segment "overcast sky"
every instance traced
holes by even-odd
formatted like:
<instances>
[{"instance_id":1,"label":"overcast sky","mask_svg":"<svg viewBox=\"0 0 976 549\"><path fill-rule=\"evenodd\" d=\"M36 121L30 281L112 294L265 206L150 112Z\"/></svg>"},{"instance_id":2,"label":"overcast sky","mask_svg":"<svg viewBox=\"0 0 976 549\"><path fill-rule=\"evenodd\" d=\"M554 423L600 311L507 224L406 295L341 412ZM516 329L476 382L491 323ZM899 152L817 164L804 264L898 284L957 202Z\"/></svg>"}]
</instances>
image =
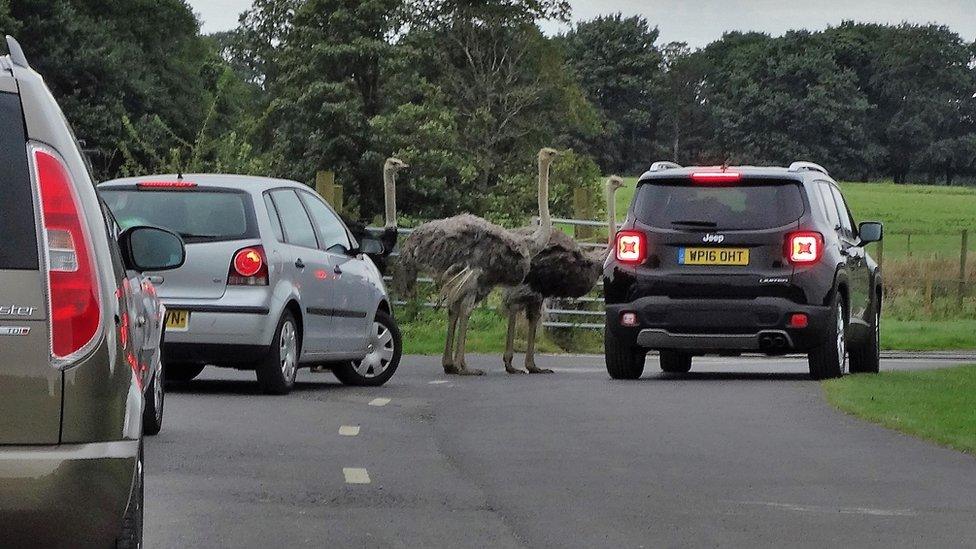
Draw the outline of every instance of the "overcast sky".
<instances>
[{"instance_id":1,"label":"overcast sky","mask_svg":"<svg viewBox=\"0 0 976 549\"><path fill-rule=\"evenodd\" d=\"M626 15L641 14L661 30L661 42L684 41L693 46L703 46L731 30L756 30L778 35L790 29L822 29L848 19L866 22L899 23L905 21L920 23L932 22L947 25L971 42L976 39L976 0L588 0L572 0L574 20L586 20L601 14L621 12ZM203 21L203 31L208 33L236 27L238 15L250 6L252 0L188 0ZM558 29L550 25L545 30L555 33Z\"/></svg>"}]
</instances>

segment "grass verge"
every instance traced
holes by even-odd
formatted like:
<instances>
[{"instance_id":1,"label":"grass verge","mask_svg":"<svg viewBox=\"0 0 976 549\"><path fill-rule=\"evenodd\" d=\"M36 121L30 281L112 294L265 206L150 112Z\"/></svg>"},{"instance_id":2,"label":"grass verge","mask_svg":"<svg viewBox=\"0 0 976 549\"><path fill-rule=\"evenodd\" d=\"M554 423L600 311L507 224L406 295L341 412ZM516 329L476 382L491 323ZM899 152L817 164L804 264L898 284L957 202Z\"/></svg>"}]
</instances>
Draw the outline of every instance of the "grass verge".
<instances>
[{"instance_id":1,"label":"grass verge","mask_svg":"<svg viewBox=\"0 0 976 549\"><path fill-rule=\"evenodd\" d=\"M971 454L976 454L976 411L972 397L976 392L976 365L928 371L888 372L876 375L854 375L825 382L824 387L828 401L839 409L865 420Z\"/></svg>"},{"instance_id":2,"label":"grass verge","mask_svg":"<svg viewBox=\"0 0 976 549\"><path fill-rule=\"evenodd\" d=\"M927 321L919 320L894 320L884 319L882 323L882 347L887 350L926 351L933 350L969 350L976 349L976 320Z\"/></svg>"}]
</instances>

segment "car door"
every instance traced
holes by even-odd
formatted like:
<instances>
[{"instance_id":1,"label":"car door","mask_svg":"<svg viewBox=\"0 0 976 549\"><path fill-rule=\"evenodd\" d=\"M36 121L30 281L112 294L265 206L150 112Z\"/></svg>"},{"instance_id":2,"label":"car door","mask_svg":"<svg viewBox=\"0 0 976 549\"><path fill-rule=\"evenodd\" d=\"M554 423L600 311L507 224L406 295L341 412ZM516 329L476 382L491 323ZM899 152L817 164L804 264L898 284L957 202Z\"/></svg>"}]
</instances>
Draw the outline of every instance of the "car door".
<instances>
[{"instance_id":1,"label":"car door","mask_svg":"<svg viewBox=\"0 0 976 549\"><path fill-rule=\"evenodd\" d=\"M346 227L337 214L318 196L310 192L303 191L299 193L311 216L322 248L328 256L331 268L332 289L330 311L333 316L336 350L346 353L358 353L365 350L367 342L367 321L371 319L370 302L372 294L369 290L369 283L367 267L362 259L350 253L353 245Z\"/></svg>"},{"instance_id":2,"label":"car door","mask_svg":"<svg viewBox=\"0 0 976 549\"><path fill-rule=\"evenodd\" d=\"M841 225L842 240L847 244L850 281L849 289L850 293L851 321L858 324L866 324L865 320L870 302L870 275L866 260L866 252L858 236L855 222L842 194L835 184L830 186L837 207Z\"/></svg>"},{"instance_id":3,"label":"car door","mask_svg":"<svg viewBox=\"0 0 976 549\"><path fill-rule=\"evenodd\" d=\"M284 188L268 192L281 226L284 240L280 252L284 270L298 288L302 307L304 331L302 345L302 356L320 355L331 351L332 319L328 312L333 289L327 278L331 268L327 254L321 251L312 223L304 206L294 189Z\"/></svg>"}]
</instances>

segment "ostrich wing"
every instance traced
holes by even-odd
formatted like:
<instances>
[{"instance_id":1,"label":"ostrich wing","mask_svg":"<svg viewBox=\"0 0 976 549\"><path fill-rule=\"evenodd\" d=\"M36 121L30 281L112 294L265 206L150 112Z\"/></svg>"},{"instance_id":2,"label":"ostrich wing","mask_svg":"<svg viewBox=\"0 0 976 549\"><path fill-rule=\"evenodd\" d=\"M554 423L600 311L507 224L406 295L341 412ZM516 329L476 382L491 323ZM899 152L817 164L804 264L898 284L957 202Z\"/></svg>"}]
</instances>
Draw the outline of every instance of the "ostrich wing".
<instances>
[{"instance_id":1,"label":"ostrich wing","mask_svg":"<svg viewBox=\"0 0 976 549\"><path fill-rule=\"evenodd\" d=\"M602 270L602 260L593 255L585 253L573 239L556 228L551 234L547 247L539 254L532 259L530 271L523 282L535 292L547 297L581 297L590 292L596 283ZM514 231L518 234L523 235L530 234L534 228L526 227Z\"/></svg>"}]
</instances>

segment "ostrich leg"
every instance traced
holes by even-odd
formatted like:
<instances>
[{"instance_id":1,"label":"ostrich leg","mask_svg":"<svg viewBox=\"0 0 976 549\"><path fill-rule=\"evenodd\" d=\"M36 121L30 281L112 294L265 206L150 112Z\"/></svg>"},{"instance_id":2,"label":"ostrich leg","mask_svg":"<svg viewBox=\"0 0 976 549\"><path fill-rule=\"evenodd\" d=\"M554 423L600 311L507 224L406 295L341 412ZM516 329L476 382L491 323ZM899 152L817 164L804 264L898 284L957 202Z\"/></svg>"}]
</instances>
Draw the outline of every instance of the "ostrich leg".
<instances>
[{"instance_id":1,"label":"ostrich leg","mask_svg":"<svg viewBox=\"0 0 976 549\"><path fill-rule=\"evenodd\" d=\"M508 321L508 327L506 345L506 349L503 358L506 373L512 374L523 374L527 372L513 367L512 364L514 356L514 343L515 339L518 310L513 307L509 314Z\"/></svg>"},{"instance_id":2,"label":"ostrich leg","mask_svg":"<svg viewBox=\"0 0 976 549\"><path fill-rule=\"evenodd\" d=\"M484 375L485 371L467 368L465 356L466 338L467 334L469 319L476 305L476 288L469 287L461 301L459 308L458 335L454 364L458 375L466 375L479 376Z\"/></svg>"},{"instance_id":3,"label":"ostrich leg","mask_svg":"<svg viewBox=\"0 0 976 549\"><path fill-rule=\"evenodd\" d=\"M455 304L451 304L448 310L448 328L444 352L442 360L442 366L446 374L457 374L458 371L453 360L454 343L457 324L458 319L457 308Z\"/></svg>"},{"instance_id":4,"label":"ostrich leg","mask_svg":"<svg viewBox=\"0 0 976 549\"><path fill-rule=\"evenodd\" d=\"M526 308L526 314L529 326L528 331L525 364L527 371L531 374L550 374L555 373L550 369L541 369L536 366L534 361L535 347L535 341L541 316L542 302L536 302Z\"/></svg>"}]
</instances>

